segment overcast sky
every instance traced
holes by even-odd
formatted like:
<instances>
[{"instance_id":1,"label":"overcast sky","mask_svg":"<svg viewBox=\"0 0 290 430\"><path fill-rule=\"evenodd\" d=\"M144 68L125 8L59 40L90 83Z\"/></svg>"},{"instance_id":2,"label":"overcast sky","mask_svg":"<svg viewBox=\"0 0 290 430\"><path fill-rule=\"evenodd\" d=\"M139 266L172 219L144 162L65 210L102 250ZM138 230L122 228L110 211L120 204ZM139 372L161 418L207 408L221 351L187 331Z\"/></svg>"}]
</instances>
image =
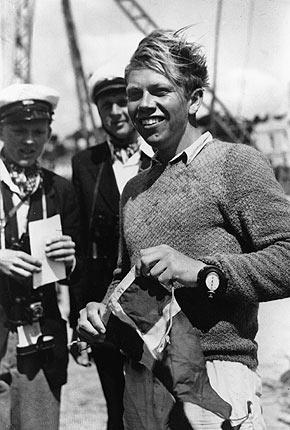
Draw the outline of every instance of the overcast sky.
<instances>
[{"instance_id":1,"label":"overcast sky","mask_svg":"<svg viewBox=\"0 0 290 430\"><path fill-rule=\"evenodd\" d=\"M235 115L240 113L249 118L259 114L283 112L287 107L287 90L289 93L290 69L289 30L290 26L290 0L224 0L223 3L218 64L217 94ZM61 7L61 0L35 0L34 28L32 58L32 81L52 86L60 92L61 98L56 114L54 130L63 136L74 131L79 127L78 110L73 73ZM114 0L71 0L71 4L86 76L98 69L100 75L113 74L123 74L124 67L143 36L134 26L119 8ZM160 28L176 29L192 24L187 36L204 46L211 78L214 52L214 36L217 0L137 0ZM8 80L2 76L2 83Z\"/></svg>"}]
</instances>

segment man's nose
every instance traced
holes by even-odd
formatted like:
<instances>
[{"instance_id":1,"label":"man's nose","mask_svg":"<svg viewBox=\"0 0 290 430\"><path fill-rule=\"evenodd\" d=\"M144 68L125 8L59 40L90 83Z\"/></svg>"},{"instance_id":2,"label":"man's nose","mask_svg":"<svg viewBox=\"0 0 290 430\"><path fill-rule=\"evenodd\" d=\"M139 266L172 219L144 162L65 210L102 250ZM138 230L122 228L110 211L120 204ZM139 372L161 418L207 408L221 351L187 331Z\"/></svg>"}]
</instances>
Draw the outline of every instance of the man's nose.
<instances>
[{"instance_id":1,"label":"man's nose","mask_svg":"<svg viewBox=\"0 0 290 430\"><path fill-rule=\"evenodd\" d=\"M112 105L111 112L112 115L121 115L122 113L122 109L117 103L113 103Z\"/></svg>"},{"instance_id":2,"label":"man's nose","mask_svg":"<svg viewBox=\"0 0 290 430\"><path fill-rule=\"evenodd\" d=\"M33 144L35 140L32 133L30 132L26 134L24 140L25 144L29 144L27 145Z\"/></svg>"},{"instance_id":3,"label":"man's nose","mask_svg":"<svg viewBox=\"0 0 290 430\"><path fill-rule=\"evenodd\" d=\"M142 99L140 101L139 105L139 109L143 110L150 109L154 109L156 108L155 105L154 97L148 92L144 92L143 95Z\"/></svg>"}]
</instances>

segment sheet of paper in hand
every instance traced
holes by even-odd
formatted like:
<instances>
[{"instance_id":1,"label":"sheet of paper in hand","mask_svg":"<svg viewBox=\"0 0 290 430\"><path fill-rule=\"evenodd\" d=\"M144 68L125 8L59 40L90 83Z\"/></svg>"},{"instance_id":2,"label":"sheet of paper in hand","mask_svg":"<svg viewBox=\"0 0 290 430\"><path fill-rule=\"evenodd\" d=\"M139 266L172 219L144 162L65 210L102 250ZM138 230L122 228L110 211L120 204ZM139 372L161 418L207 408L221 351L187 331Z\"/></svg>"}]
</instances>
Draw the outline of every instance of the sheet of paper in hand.
<instances>
[{"instance_id":1,"label":"sheet of paper in hand","mask_svg":"<svg viewBox=\"0 0 290 430\"><path fill-rule=\"evenodd\" d=\"M57 215L44 219L29 222L28 226L30 242L31 254L34 257L40 260L42 264L42 268L41 272L33 274L33 287L36 288L43 285L61 280L66 278L65 264L62 262L56 262L46 257L45 248L46 241L51 238L61 235L62 231L60 215L58 213Z\"/></svg>"},{"instance_id":2,"label":"sheet of paper in hand","mask_svg":"<svg viewBox=\"0 0 290 430\"><path fill-rule=\"evenodd\" d=\"M108 307L112 313L108 320L107 327L108 338L117 345L127 355L147 367L162 383L177 401L194 403L216 414L225 419L229 419L231 412L231 406L220 397L212 388L207 375L204 357L201 348L198 331L191 324L179 306L174 296L174 289L171 293L159 283L149 278L135 278L135 267L133 267L126 277L120 282L109 299Z\"/></svg>"}]
</instances>

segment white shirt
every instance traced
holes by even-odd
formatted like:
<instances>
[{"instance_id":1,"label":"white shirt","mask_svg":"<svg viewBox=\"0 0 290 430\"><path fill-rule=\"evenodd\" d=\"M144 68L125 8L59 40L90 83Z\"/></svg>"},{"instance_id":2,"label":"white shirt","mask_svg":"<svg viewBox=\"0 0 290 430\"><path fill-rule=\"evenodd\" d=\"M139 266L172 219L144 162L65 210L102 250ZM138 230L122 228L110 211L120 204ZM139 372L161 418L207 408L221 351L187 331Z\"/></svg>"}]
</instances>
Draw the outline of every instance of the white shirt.
<instances>
[{"instance_id":1,"label":"white shirt","mask_svg":"<svg viewBox=\"0 0 290 430\"><path fill-rule=\"evenodd\" d=\"M14 207L21 201L20 196L20 190L18 186L13 182L7 169L2 159L0 159L0 180L4 182L8 186L12 193L12 200ZM22 234L26 232L27 228L27 220L30 202L30 199L27 199L20 207L16 212L18 232L19 238L20 238Z\"/></svg>"},{"instance_id":2,"label":"white shirt","mask_svg":"<svg viewBox=\"0 0 290 430\"><path fill-rule=\"evenodd\" d=\"M118 159L113 162L113 169L115 177L119 192L121 194L127 182L132 178L137 175L139 168L140 156L141 158L141 151L151 158L154 156L154 152L150 146L144 141L140 138L137 139L140 143L139 151L135 152L130 158L128 158L125 150L123 150L124 154L123 161L125 162L122 162ZM108 140L109 147L110 147L112 151L112 143ZM122 155L122 149L121 152Z\"/></svg>"},{"instance_id":3,"label":"white shirt","mask_svg":"<svg viewBox=\"0 0 290 430\"><path fill-rule=\"evenodd\" d=\"M213 140L213 138L210 132L205 132L188 147L184 150L179 153L170 160L170 164L172 162L181 156L181 154L185 153L187 158L186 159L186 165L189 165L198 154L204 147L206 144Z\"/></svg>"}]
</instances>

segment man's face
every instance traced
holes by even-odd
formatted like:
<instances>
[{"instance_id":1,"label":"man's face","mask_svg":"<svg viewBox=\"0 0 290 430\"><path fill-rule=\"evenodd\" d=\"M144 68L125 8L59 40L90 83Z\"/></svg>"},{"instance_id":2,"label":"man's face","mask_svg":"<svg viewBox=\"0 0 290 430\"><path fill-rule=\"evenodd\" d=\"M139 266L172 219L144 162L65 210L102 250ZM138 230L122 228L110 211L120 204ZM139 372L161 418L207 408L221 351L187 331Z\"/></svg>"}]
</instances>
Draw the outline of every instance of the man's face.
<instances>
[{"instance_id":1,"label":"man's face","mask_svg":"<svg viewBox=\"0 0 290 430\"><path fill-rule=\"evenodd\" d=\"M21 121L14 123L1 124L0 128L0 136L4 143L3 148L5 156L10 160L20 166L25 167L33 165L42 152L45 144L49 139L51 130L50 129L49 121L45 119L37 119L39 120Z\"/></svg>"},{"instance_id":2,"label":"man's face","mask_svg":"<svg viewBox=\"0 0 290 430\"><path fill-rule=\"evenodd\" d=\"M121 89L113 92L106 92L99 97L97 101L97 105L98 109L101 119L103 125L106 131L114 138L118 140L124 140L128 139L131 134L135 133L134 128L131 122L128 114L127 103L127 98L125 90Z\"/></svg>"},{"instance_id":3,"label":"man's face","mask_svg":"<svg viewBox=\"0 0 290 430\"><path fill-rule=\"evenodd\" d=\"M140 69L131 71L128 77L127 90L129 114L134 125L140 134L155 151L159 150L174 154L182 139L188 124L188 111L190 103L180 91L164 76L150 69Z\"/></svg>"}]
</instances>

